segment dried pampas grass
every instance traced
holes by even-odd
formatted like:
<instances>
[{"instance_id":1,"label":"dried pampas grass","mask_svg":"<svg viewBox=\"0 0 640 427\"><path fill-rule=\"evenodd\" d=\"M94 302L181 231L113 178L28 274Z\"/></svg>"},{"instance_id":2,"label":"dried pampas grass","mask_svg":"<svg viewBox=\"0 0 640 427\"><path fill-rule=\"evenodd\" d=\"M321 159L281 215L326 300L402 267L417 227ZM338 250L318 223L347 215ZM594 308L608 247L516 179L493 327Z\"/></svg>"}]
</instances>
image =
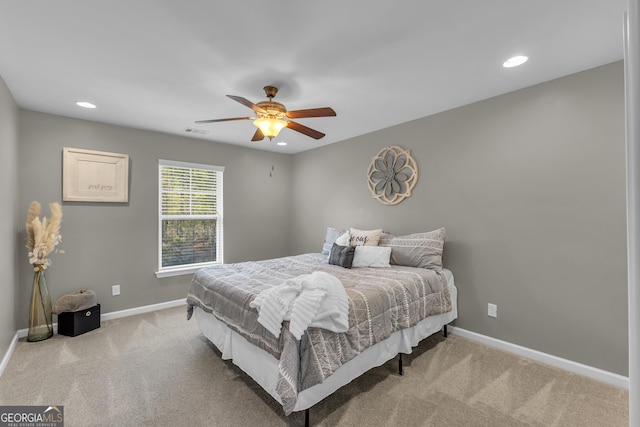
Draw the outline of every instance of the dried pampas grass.
<instances>
[{"instance_id":1,"label":"dried pampas grass","mask_svg":"<svg viewBox=\"0 0 640 427\"><path fill-rule=\"evenodd\" d=\"M60 231L62 218L62 209L59 203L50 203L49 207L51 211L51 219L48 225L47 230L47 236L50 236L47 240L47 253L51 253L59 243L61 239ZM57 238L50 238L53 236Z\"/></svg>"},{"instance_id":2,"label":"dried pampas grass","mask_svg":"<svg viewBox=\"0 0 640 427\"><path fill-rule=\"evenodd\" d=\"M27 234L27 249L29 249L29 262L34 265L34 271L43 270L51 263L48 257L56 248L60 242L62 237L60 231L62 216L62 209L59 203L50 203L49 207L51 211L51 219L44 218L40 219L40 213L41 205L36 201L32 201L28 211L26 226Z\"/></svg>"},{"instance_id":3,"label":"dried pampas grass","mask_svg":"<svg viewBox=\"0 0 640 427\"><path fill-rule=\"evenodd\" d=\"M33 250L35 242L33 231L33 226L32 224L34 219L39 217L41 207L40 203L36 201L32 201L29 208L27 218L26 224L27 238L27 244L26 246L30 251Z\"/></svg>"}]
</instances>

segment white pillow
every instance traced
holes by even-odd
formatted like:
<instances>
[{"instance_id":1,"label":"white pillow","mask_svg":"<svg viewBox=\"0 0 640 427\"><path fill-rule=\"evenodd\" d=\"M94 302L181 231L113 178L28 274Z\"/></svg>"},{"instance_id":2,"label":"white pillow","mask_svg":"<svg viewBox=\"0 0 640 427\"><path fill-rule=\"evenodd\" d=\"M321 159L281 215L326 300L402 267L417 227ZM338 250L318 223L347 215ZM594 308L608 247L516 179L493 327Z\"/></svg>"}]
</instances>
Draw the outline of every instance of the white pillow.
<instances>
[{"instance_id":1,"label":"white pillow","mask_svg":"<svg viewBox=\"0 0 640 427\"><path fill-rule=\"evenodd\" d=\"M350 235L349 231L346 231L346 232L339 236L335 241L336 244L342 246L349 246L350 236Z\"/></svg>"},{"instance_id":2,"label":"white pillow","mask_svg":"<svg viewBox=\"0 0 640 427\"><path fill-rule=\"evenodd\" d=\"M358 246L355 246L355 252L352 267L390 267L391 248L389 247L369 246L362 245Z\"/></svg>"},{"instance_id":3,"label":"white pillow","mask_svg":"<svg viewBox=\"0 0 640 427\"><path fill-rule=\"evenodd\" d=\"M363 245L370 246L377 246L383 229L369 230L363 230L352 228L350 228L350 245L353 246Z\"/></svg>"}]
</instances>

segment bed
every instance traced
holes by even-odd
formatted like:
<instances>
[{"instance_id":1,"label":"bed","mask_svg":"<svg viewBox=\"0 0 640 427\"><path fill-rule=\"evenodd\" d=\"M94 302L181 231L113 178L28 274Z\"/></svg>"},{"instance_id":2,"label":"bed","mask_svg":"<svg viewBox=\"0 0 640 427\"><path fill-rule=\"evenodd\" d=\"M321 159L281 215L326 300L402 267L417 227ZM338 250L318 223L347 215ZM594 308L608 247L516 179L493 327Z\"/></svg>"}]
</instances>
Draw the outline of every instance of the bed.
<instances>
[{"instance_id":1,"label":"bed","mask_svg":"<svg viewBox=\"0 0 640 427\"><path fill-rule=\"evenodd\" d=\"M438 265L427 265L431 268L394 265L384 268L363 267L350 269L328 263L327 254L316 253L254 262L221 265L201 269L194 275L187 298L189 316L195 318L204 336L216 346L225 360L230 359L284 407L285 414L306 410L316 404L339 388L371 369L403 353L407 354L422 340L444 328L457 317L457 292L452 273ZM308 327L299 341L290 333L288 321L283 323L280 336L276 337L257 321L258 311L250 305L260 293L285 281L315 272L324 272L339 278L349 298L349 329L345 332L333 332L319 327Z\"/></svg>"}]
</instances>

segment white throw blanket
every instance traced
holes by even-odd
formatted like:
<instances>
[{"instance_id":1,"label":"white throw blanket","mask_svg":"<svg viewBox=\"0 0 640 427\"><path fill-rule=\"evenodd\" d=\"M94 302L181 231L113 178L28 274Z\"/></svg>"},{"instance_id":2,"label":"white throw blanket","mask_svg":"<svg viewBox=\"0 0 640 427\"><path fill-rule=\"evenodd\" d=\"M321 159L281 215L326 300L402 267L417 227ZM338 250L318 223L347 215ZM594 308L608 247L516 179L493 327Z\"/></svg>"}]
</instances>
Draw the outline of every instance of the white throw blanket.
<instances>
[{"instance_id":1,"label":"white throw blanket","mask_svg":"<svg viewBox=\"0 0 640 427\"><path fill-rule=\"evenodd\" d=\"M257 308L259 315L257 321L261 324L277 338L280 335L282 320L290 320L289 330L298 341L309 326L322 328L337 332L345 332L349 329L348 320L348 312L349 304L347 295L341 281L337 278L325 272L318 271L287 280L280 285L262 292L250 303L251 307Z\"/></svg>"}]
</instances>

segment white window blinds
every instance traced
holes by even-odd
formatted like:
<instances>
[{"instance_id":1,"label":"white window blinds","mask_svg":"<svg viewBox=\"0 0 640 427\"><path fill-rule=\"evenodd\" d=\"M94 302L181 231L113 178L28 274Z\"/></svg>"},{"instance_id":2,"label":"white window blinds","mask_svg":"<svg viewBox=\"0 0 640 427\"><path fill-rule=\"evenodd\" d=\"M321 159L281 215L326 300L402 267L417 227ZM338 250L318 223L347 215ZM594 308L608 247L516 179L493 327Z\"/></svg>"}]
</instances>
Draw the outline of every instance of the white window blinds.
<instances>
[{"instance_id":1,"label":"white window blinds","mask_svg":"<svg viewBox=\"0 0 640 427\"><path fill-rule=\"evenodd\" d=\"M167 161L160 160L159 165L159 227L159 236L160 240L159 261L160 270L171 269L222 262L222 180L224 168L216 166Z\"/></svg>"}]
</instances>

